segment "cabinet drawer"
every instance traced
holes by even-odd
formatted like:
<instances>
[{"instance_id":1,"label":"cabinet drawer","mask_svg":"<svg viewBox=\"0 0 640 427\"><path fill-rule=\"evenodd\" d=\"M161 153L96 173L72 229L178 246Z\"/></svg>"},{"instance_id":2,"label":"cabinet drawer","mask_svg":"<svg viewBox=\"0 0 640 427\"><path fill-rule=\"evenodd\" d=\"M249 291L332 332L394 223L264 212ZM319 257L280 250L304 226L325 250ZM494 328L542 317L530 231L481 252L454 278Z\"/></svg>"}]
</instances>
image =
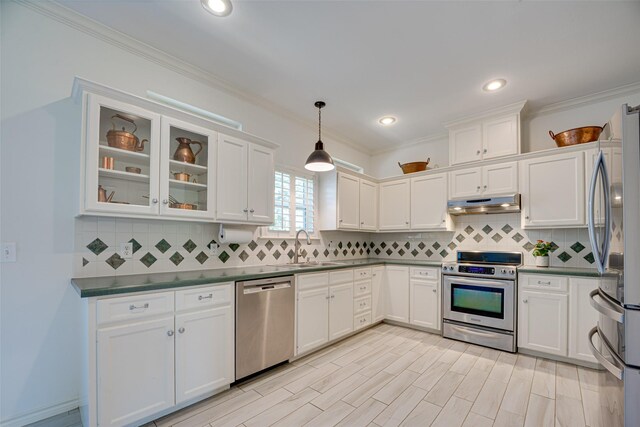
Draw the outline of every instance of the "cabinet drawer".
<instances>
[{"instance_id":1,"label":"cabinet drawer","mask_svg":"<svg viewBox=\"0 0 640 427\"><path fill-rule=\"evenodd\" d=\"M431 279L438 279L440 274L439 268L411 268L410 276L414 278Z\"/></svg>"},{"instance_id":2,"label":"cabinet drawer","mask_svg":"<svg viewBox=\"0 0 640 427\"><path fill-rule=\"evenodd\" d=\"M354 273L352 269L348 269L346 270L342 270L331 272L329 274L329 283L333 285L334 284L338 284L342 283L351 282L354 280Z\"/></svg>"},{"instance_id":3,"label":"cabinet drawer","mask_svg":"<svg viewBox=\"0 0 640 427\"><path fill-rule=\"evenodd\" d=\"M298 290L311 289L324 286L328 286L329 282L329 277L328 273L316 273L310 274L296 275L296 285Z\"/></svg>"},{"instance_id":4,"label":"cabinet drawer","mask_svg":"<svg viewBox=\"0 0 640 427\"><path fill-rule=\"evenodd\" d=\"M360 268L354 270L354 280L358 280L367 279L371 278L372 274L372 272L371 268Z\"/></svg>"},{"instance_id":5,"label":"cabinet drawer","mask_svg":"<svg viewBox=\"0 0 640 427\"><path fill-rule=\"evenodd\" d=\"M97 301L97 324L149 317L155 315L174 312L174 292L163 292L132 296L105 299Z\"/></svg>"},{"instance_id":6,"label":"cabinet drawer","mask_svg":"<svg viewBox=\"0 0 640 427\"><path fill-rule=\"evenodd\" d=\"M568 290L568 278L566 277L546 275L520 275L518 283L519 287L526 289L531 289L552 291L567 292Z\"/></svg>"},{"instance_id":7,"label":"cabinet drawer","mask_svg":"<svg viewBox=\"0 0 640 427\"><path fill-rule=\"evenodd\" d=\"M354 300L354 313L360 313L362 312L371 310L371 296L364 296L366 297L359 298Z\"/></svg>"},{"instance_id":8,"label":"cabinet drawer","mask_svg":"<svg viewBox=\"0 0 640 427\"><path fill-rule=\"evenodd\" d=\"M354 283L354 293L353 291L354 297L355 297L367 295L371 293L371 286L372 288L371 280L367 280L363 281L359 281Z\"/></svg>"},{"instance_id":9,"label":"cabinet drawer","mask_svg":"<svg viewBox=\"0 0 640 427\"><path fill-rule=\"evenodd\" d=\"M371 311L362 314L354 317L354 330L357 330L367 326L371 324Z\"/></svg>"},{"instance_id":10,"label":"cabinet drawer","mask_svg":"<svg viewBox=\"0 0 640 427\"><path fill-rule=\"evenodd\" d=\"M214 286L176 291L175 298L176 311L198 308L204 308L229 305L233 296L234 283L222 284Z\"/></svg>"}]
</instances>

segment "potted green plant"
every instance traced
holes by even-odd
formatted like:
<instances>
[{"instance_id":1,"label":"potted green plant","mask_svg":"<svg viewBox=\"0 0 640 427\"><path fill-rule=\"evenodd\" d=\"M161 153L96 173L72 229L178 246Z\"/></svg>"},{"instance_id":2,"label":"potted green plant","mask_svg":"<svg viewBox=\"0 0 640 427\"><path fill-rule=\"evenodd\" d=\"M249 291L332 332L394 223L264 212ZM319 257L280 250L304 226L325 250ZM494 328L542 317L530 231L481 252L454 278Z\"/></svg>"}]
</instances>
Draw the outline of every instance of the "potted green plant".
<instances>
[{"instance_id":1,"label":"potted green plant","mask_svg":"<svg viewBox=\"0 0 640 427\"><path fill-rule=\"evenodd\" d=\"M534 247L532 254L535 258L536 262L536 266L541 267L549 267L549 253L552 247L552 242L546 242L542 240L538 240Z\"/></svg>"}]
</instances>

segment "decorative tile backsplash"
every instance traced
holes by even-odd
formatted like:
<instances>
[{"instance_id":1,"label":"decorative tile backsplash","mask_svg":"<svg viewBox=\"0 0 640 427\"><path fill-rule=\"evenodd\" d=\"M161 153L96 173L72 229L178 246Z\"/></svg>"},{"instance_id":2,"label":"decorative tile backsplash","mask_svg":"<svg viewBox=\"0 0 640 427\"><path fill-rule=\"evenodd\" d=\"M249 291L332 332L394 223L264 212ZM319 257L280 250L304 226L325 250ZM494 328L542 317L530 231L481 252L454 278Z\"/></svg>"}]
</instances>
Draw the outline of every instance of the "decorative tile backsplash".
<instances>
[{"instance_id":1,"label":"decorative tile backsplash","mask_svg":"<svg viewBox=\"0 0 640 427\"><path fill-rule=\"evenodd\" d=\"M217 255L211 255L207 246L215 241L217 226L205 223L190 223L170 221L81 217L76 220L74 277L109 276L157 272L184 271L246 265L271 264L286 264L294 257L293 238L259 238L257 232L252 241L246 244L231 243L219 246ZM520 226L520 214L463 215L455 219L455 231L420 233L393 233L321 232L321 239L313 240L311 245L302 244L302 259L333 260L363 258L367 257L440 261L454 259L457 250L494 250L523 252L526 265L536 264L531 252L534 243L539 239L553 242L553 250L550 256L550 266L593 267L594 261L586 229L523 230ZM132 259L123 259L119 253L120 243L132 243L133 255Z\"/></svg>"}]
</instances>

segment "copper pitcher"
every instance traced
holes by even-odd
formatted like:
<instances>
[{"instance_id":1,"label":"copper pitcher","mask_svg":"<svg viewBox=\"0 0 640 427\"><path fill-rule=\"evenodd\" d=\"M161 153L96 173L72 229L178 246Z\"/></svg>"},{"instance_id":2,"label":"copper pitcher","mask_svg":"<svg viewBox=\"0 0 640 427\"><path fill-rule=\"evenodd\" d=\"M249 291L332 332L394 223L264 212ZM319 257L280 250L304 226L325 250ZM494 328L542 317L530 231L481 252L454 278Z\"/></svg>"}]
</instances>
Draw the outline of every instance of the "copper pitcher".
<instances>
[{"instance_id":1,"label":"copper pitcher","mask_svg":"<svg viewBox=\"0 0 640 427\"><path fill-rule=\"evenodd\" d=\"M115 193L113 190L109 196L107 196L107 192L105 188L100 185L98 187L98 202L109 203L111 202L113 197Z\"/></svg>"},{"instance_id":2,"label":"copper pitcher","mask_svg":"<svg viewBox=\"0 0 640 427\"><path fill-rule=\"evenodd\" d=\"M144 151L144 144L149 141L144 138L141 142L135 134L137 126L133 120L128 117L118 114L116 114L111 117L112 129L108 131L106 136L107 138L108 146L115 148L129 151L140 152ZM133 131L130 132L125 130L125 127L122 127L122 130L116 130L116 126L113 120L116 118L131 123L134 127Z\"/></svg>"},{"instance_id":3,"label":"copper pitcher","mask_svg":"<svg viewBox=\"0 0 640 427\"><path fill-rule=\"evenodd\" d=\"M203 147L201 143L197 141L193 141L188 138L184 137L179 137L175 139L178 141L179 145L175 152L173 156L174 160L188 163L195 164L196 156L201 152ZM194 154L191 149L190 144L196 144L200 147L198 151Z\"/></svg>"}]
</instances>

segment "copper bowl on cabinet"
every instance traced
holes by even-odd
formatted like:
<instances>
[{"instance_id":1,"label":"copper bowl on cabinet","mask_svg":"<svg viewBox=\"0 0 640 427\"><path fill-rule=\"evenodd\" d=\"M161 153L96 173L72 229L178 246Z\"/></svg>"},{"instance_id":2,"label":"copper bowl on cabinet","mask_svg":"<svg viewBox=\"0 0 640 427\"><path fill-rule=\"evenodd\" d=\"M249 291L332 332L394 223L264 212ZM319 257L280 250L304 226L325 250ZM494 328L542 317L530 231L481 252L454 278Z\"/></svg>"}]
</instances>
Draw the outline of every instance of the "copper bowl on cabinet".
<instances>
[{"instance_id":1,"label":"copper bowl on cabinet","mask_svg":"<svg viewBox=\"0 0 640 427\"><path fill-rule=\"evenodd\" d=\"M177 180L187 182L189 182L191 175L183 172L175 172L174 174L174 178Z\"/></svg>"},{"instance_id":2,"label":"copper bowl on cabinet","mask_svg":"<svg viewBox=\"0 0 640 427\"><path fill-rule=\"evenodd\" d=\"M196 204L184 203L170 203L168 207L176 209L193 210L197 210L198 206Z\"/></svg>"},{"instance_id":3,"label":"copper bowl on cabinet","mask_svg":"<svg viewBox=\"0 0 640 427\"><path fill-rule=\"evenodd\" d=\"M563 147L592 142L597 141L607 124L603 126L589 126L571 129L555 134L550 129L549 133L550 137L555 141L558 147Z\"/></svg>"},{"instance_id":4,"label":"copper bowl on cabinet","mask_svg":"<svg viewBox=\"0 0 640 427\"><path fill-rule=\"evenodd\" d=\"M399 167L401 168L404 174L408 174L427 170L427 167L430 161L429 157L426 162L420 161L422 162L413 162L402 164L398 162Z\"/></svg>"}]
</instances>

